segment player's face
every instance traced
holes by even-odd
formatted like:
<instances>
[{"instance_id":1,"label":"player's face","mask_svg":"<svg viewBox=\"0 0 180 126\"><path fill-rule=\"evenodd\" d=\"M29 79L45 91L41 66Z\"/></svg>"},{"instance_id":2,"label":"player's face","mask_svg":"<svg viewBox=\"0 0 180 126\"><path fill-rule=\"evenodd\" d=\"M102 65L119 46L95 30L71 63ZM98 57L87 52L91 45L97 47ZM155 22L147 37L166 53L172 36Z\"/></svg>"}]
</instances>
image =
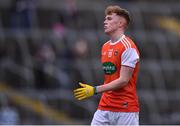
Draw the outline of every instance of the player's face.
<instances>
[{"instance_id":1,"label":"player's face","mask_svg":"<svg viewBox=\"0 0 180 126\"><path fill-rule=\"evenodd\" d=\"M110 34L114 32L119 28L120 18L119 16L114 13L110 14L112 15L106 15L104 22L104 31L106 34Z\"/></svg>"}]
</instances>

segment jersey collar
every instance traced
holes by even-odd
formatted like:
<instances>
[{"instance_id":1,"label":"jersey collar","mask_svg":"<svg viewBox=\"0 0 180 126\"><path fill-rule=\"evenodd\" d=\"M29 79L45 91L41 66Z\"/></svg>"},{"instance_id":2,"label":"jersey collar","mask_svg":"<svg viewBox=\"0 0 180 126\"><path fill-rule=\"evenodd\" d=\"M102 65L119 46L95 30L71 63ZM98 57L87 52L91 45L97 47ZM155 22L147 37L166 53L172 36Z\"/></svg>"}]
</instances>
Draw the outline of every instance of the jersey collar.
<instances>
[{"instance_id":1,"label":"jersey collar","mask_svg":"<svg viewBox=\"0 0 180 126\"><path fill-rule=\"evenodd\" d=\"M110 45L114 45L120 42L125 36L126 35L122 35L116 42L113 42L110 40L109 39Z\"/></svg>"}]
</instances>

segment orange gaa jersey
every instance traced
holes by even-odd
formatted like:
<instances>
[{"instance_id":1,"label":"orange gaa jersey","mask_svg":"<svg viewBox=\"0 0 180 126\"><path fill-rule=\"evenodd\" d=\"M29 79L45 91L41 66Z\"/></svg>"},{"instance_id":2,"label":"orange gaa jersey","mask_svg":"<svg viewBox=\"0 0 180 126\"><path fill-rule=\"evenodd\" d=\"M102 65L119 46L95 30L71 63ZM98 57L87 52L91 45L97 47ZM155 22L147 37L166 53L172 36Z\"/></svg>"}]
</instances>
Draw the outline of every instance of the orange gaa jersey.
<instances>
[{"instance_id":1,"label":"orange gaa jersey","mask_svg":"<svg viewBox=\"0 0 180 126\"><path fill-rule=\"evenodd\" d=\"M130 80L127 85L119 89L112 91L108 91L103 93L100 101L98 107L99 110L106 110L116 112L138 112L139 110L139 105L138 98L136 92L136 84L139 67L139 60L140 55L138 50L136 46L132 40L128 37L124 35L117 41L118 42L113 43L109 41L104 44L102 48L102 55L101 59L103 67L104 73L104 84L107 84L112 81L119 78L121 76L120 74L120 70L122 65L134 68L133 74L131 79Z\"/></svg>"}]
</instances>

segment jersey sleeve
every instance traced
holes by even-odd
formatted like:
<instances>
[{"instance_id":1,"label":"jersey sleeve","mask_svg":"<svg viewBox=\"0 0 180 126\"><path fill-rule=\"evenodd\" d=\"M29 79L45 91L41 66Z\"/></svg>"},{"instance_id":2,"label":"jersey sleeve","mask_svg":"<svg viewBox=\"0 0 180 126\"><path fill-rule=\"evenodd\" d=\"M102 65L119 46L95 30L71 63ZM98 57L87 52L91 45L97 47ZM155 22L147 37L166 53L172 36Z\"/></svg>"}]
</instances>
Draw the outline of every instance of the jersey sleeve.
<instances>
[{"instance_id":1,"label":"jersey sleeve","mask_svg":"<svg viewBox=\"0 0 180 126\"><path fill-rule=\"evenodd\" d=\"M136 49L133 48L129 48L127 49L122 53L121 58L121 65L128 66L134 68L135 68L136 63L139 62L139 58L140 59L138 54L136 50Z\"/></svg>"}]
</instances>

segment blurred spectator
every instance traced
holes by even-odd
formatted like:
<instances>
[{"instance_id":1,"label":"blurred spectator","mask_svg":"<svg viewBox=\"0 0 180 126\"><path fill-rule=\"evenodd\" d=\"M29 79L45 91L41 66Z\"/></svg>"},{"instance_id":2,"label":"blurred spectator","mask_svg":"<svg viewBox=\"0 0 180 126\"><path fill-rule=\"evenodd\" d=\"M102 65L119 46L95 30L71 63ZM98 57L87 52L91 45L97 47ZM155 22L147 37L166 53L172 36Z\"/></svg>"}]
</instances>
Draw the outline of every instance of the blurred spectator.
<instances>
[{"instance_id":1,"label":"blurred spectator","mask_svg":"<svg viewBox=\"0 0 180 126\"><path fill-rule=\"evenodd\" d=\"M66 2L66 4L65 8L68 16L72 17L76 15L77 11L77 9L76 0L66 0L65 4Z\"/></svg>"},{"instance_id":2,"label":"blurred spectator","mask_svg":"<svg viewBox=\"0 0 180 126\"><path fill-rule=\"evenodd\" d=\"M13 5L10 20L10 28L13 30L20 30L24 29L26 30L32 27L33 23L33 11L35 8L35 4L36 0L16 0Z\"/></svg>"},{"instance_id":3,"label":"blurred spectator","mask_svg":"<svg viewBox=\"0 0 180 126\"><path fill-rule=\"evenodd\" d=\"M92 60L90 58L90 52L89 47L90 49L88 41L84 38L80 38L75 42L74 49L74 65L75 63L73 70L76 73L72 74L75 76L73 76L74 80L74 84L76 84L75 87L79 86L78 85L78 81L94 82L93 81L93 75L91 67L92 63L91 62Z\"/></svg>"},{"instance_id":4,"label":"blurred spectator","mask_svg":"<svg viewBox=\"0 0 180 126\"><path fill-rule=\"evenodd\" d=\"M53 65L55 61L56 55L55 57L55 53L52 47L49 43L45 42L40 45L39 46L35 54L35 60L37 61L36 64L35 71L36 85L38 89L49 88L54 86L55 82L54 78L52 78L53 72L54 72Z\"/></svg>"},{"instance_id":5,"label":"blurred spectator","mask_svg":"<svg viewBox=\"0 0 180 126\"><path fill-rule=\"evenodd\" d=\"M51 20L52 22L52 30L56 38L61 39L64 37L65 27L64 23L65 25L64 13L55 12L57 13L53 13L52 16Z\"/></svg>"},{"instance_id":6,"label":"blurred spectator","mask_svg":"<svg viewBox=\"0 0 180 126\"><path fill-rule=\"evenodd\" d=\"M15 125L19 124L19 116L17 110L13 107L5 106L1 108L0 113L0 125Z\"/></svg>"},{"instance_id":7,"label":"blurred spectator","mask_svg":"<svg viewBox=\"0 0 180 126\"><path fill-rule=\"evenodd\" d=\"M54 33L55 37L59 38L63 38L64 34L65 30L64 32L65 29L63 23L59 22L57 22L53 24L52 29Z\"/></svg>"},{"instance_id":8,"label":"blurred spectator","mask_svg":"<svg viewBox=\"0 0 180 126\"><path fill-rule=\"evenodd\" d=\"M75 26L75 24L74 24L76 19L77 13L77 11L76 0L66 0L65 3L65 9L62 11L54 14L52 19L50 20L53 20L52 29L54 33L57 38L63 38L65 33L65 27L70 27L70 28Z\"/></svg>"},{"instance_id":9,"label":"blurred spectator","mask_svg":"<svg viewBox=\"0 0 180 126\"><path fill-rule=\"evenodd\" d=\"M12 105L11 104L8 100L6 96L5 98L4 96L5 95L1 96L1 101L2 105L0 111L0 125L15 125L20 124L20 119L19 114L16 108Z\"/></svg>"},{"instance_id":10,"label":"blurred spectator","mask_svg":"<svg viewBox=\"0 0 180 126\"><path fill-rule=\"evenodd\" d=\"M45 42L41 43L39 48L36 53L37 58L38 62L50 64L53 64L56 58L56 56L53 48L48 42Z\"/></svg>"},{"instance_id":11,"label":"blurred spectator","mask_svg":"<svg viewBox=\"0 0 180 126\"><path fill-rule=\"evenodd\" d=\"M60 68L56 66L57 60L57 59L56 55L55 50L51 44L46 42L44 43L42 43L36 53L35 56L37 63L36 69L35 74L36 72L36 78L37 88L41 89L46 88L69 88L70 86L70 81L69 77L65 71L64 71Z\"/></svg>"},{"instance_id":12,"label":"blurred spectator","mask_svg":"<svg viewBox=\"0 0 180 126\"><path fill-rule=\"evenodd\" d=\"M89 54L88 43L86 39L80 38L80 39L76 41L74 48L75 54L77 59L84 59L88 58Z\"/></svg>"}]
</instances>

